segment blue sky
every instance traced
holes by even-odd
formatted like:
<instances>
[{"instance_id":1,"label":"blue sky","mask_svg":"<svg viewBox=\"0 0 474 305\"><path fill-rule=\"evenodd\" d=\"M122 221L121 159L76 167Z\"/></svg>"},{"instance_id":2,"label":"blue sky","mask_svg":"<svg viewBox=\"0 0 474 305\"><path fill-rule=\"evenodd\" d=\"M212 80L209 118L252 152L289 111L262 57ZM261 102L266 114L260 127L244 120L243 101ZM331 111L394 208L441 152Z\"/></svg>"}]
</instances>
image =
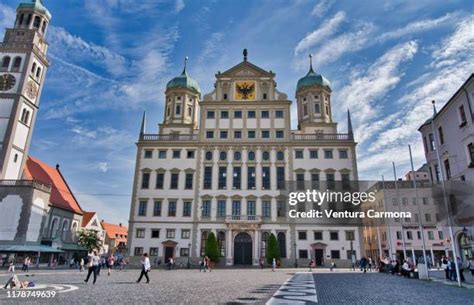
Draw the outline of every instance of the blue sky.
<instances>
[{"instance_id":1,"label":"blue sky","mask_svg":"<svg viewBox=\"0 0 474 305\"><path fill-rule=\"evenodd\" d=\"M242 48L249 49L249 61L265 69L275 71L279 90L285 92L293 100L297 80L308 72L308 53L313 54L315 70L332 81L333 97L333 112L340 132L346 132L345 109L351 109L358 148L359 179L380 179L381 174L391 178L391 161L396 162L400 176L409 169L407 144L412 144L416 166L422 165L424 159L421 139L417 129L432 113L430 101L436 99L438 110L474 70L474 36L473 5L468 1L303 1L207 1L119 0L49 1L45 2L53 16L47 37L50 44L48 55L52 63L47 75L30 154L53 165L58 163L84 209L97 211L107 221L126 223L128 219L138 132L142 110L148 111L147 131L154 134L162 120L164 89L167 81L181 72L184 57L189 56L189 73L198 80L204 94L212 90L215 73L229 68L242 61ZM13 24L18 0L3 0L0 4L0 34ZM293 111L294 128L296 117Z\"/></svg>"}]
</instances>

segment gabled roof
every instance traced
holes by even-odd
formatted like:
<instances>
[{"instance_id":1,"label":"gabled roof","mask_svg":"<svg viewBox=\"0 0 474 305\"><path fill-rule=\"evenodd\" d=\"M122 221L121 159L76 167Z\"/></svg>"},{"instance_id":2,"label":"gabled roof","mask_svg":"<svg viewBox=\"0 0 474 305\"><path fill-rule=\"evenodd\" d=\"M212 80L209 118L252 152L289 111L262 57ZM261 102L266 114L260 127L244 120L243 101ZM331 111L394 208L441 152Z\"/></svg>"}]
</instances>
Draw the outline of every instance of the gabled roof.
<instances>
[{"instance_id":1,"label":"gabled roof","mask_svg":"<svg viewBox=\"0 0 474 305\"><path fill-rule=\"evenodd\" d=\"M128 228L124 226L108 223L107 223L103 221L101 222L102 226L106 232L108 238L113 239L117 239L120 241L126 241L126 237L128 234ZM121 235L125 236L123 238L117 237L117 235Z\"/></svg>"},{"instance_id":2,"label":"gabled roof","mask_svg":"<svg viewBox=\"0 0 474 305\"><path fill-rule=\"evenodd\" d=\"M94 216L95 214L96 216L96 212L86 212L85 210L83 215L82 222L82 227L86 227Z\"/></svg>"},{"instance_id":3,"label":"gabled roof","mask_svg":"<svg viewBox=\"0 0 474 305\"><path fill-rule=\"evenodd\" d=\"M70 189L66 181L58 169L54 168L43 162L33 157L29 156L26 163L24 174L27 179L31 179L39 181L43 183L51 185L50 205L79 214L84 214L79 204Z\"/></svg>"},{"instance_id":4,"label":"gabled roof","mask_svg":"<svg viewBox=\"0 0 474 305\"><path fill-rule=\"evenodd\" d=\"M236 76L233 74L237 71L242 70L253 70L259 74L261 74L256 76L262 76L273 77L276 75L272 72L269 72L245 60L240 63L223 72L216 75L216 77L225 77Z\"/></svg>"}]
</instances>

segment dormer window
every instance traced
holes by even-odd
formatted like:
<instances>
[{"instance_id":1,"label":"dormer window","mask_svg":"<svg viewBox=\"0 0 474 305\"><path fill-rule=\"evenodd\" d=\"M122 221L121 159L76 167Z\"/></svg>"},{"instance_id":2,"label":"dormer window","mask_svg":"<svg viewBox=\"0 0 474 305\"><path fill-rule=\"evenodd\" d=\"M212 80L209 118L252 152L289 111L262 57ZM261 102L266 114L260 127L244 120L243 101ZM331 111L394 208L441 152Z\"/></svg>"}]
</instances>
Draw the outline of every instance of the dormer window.
<instances>
[{"instance_id":1,"label":"dormer window","mask_svg":"<svg viewBox=\"0 0 474 305\"><path fill-rule=\"evenodd\" d=\"M263 100L266 100L267 99L267 95L265 92L263 95Z\"/></svg>"},{"instance_id":2,"label":"dormer window","mask_svg":"<svg viewBox=\"0 0 474 305\"><path fill-rule=\"evenodd\" d=\"M223 99L226 100L228 99L228 97L227 93L224 93L223 95Z\"/></svg>"}]
</instances>

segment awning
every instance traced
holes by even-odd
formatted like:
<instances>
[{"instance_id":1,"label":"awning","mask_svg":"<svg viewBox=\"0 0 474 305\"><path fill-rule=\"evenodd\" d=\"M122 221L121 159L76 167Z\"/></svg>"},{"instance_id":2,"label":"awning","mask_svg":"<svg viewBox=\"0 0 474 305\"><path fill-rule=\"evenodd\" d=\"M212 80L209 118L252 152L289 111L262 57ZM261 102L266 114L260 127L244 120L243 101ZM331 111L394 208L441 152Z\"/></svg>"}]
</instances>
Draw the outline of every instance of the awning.
<instances>
[{"instance_id":1,"label":"awning","mask_svg":"<svg viewBox=\"0 0 474 305\"><path fill-rule=\"evenodd\" d=\"M46 253L61 253L65 251L48 246L44 245L0 245L0 252L32 252L39 253L37 252Z\"/></svg>"},{"instance_id":2,"label":"awning","mask_svg":"<svg viewBox=\"0 0 474 305\"><path fill-rule=\"evenodd\" d=\"M87 251L87 249L83 247L76 244L65 244L61 246L60 249L68 251Z\"/></svg>"}]
</instances>

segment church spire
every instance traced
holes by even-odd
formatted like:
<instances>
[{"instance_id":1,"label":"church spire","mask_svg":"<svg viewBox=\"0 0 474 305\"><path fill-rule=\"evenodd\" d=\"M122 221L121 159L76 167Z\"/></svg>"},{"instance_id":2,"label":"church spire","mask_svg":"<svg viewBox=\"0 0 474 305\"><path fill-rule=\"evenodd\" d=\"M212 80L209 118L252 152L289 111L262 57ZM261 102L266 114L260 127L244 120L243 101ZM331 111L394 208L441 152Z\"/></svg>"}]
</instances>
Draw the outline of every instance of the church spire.
<instances>
[{"instance_id":1,"label":"church spire","mask_svg":"<svg viewBox=\"0 0 474 305\"><path fill-rule=\"evenodd\" d=\"M141 124L140 132L140 136L141 135L145 134L146 122L146 113L144 110Z\"/></svg>"},{"instance_id":2,"label":"church spire","mask_svg":"<svg viewBox=\"0 0 474 305\"><path fill-rule=\"evenodd\" d=\"M186 70L187 66L187 62L189 58L187 55L184 59L184 67L182 73L182 75L187 75L187 71Z\"/></svg>"},{"instance_id":3,"label":"church spire","mask_svg":"<svg viewBox=\"0 0 474 305\"><path fill-rule=\"evenodd\" d=\"M353 129L351 119L350 111L348 108L347 113L347 118L348 130L348 134L353 134Z\"/></svg>"}]
</instances>

